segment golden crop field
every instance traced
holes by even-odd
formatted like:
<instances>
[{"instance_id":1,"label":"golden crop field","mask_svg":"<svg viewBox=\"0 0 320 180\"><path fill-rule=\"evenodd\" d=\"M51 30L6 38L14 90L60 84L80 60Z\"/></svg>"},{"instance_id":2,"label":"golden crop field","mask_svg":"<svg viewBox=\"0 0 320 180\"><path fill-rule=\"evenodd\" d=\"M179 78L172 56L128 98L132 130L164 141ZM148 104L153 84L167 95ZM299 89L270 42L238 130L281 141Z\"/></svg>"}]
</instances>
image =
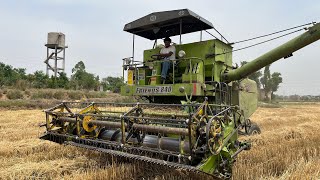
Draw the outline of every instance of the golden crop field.
<instances>
[{"instance_id":1,"label":"golden crop field","mask_svg":"<svg viewBox=\"0 0 320 180\"><path fill-rule=\"evenodd\" d=\"M40 110L0 110L0 179L142 179L140 178L151 179L195 179L200 176L177 171L163 172L156 167L140 163L117 162L117 160L109 156L95 152L39 140L38 137L45 128L39 128L38 124L44 121L44 113ZM281 108L259 108L251 119L259 124L263 134L247 137L240 138L253 141L253 146L250 151L247 151L240 154L235 164L233 171L233 179L320 179L320 104L308 104L304 105L295 104L291 105L285 105Z\"/></svg>"}]
</instances>

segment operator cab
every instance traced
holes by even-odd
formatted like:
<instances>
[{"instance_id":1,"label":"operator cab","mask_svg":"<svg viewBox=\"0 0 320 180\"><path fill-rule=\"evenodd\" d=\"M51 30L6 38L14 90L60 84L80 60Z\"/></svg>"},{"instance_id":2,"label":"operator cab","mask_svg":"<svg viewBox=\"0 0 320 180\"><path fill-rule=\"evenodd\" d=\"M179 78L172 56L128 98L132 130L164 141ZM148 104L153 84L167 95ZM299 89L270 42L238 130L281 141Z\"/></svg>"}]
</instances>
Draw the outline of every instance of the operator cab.
<instances>
[{"instance_id":1,"label":"operator cab","mask_svg":"<svg viewBox=\"0 0 320 180\"><path fill-rule=\"evenodd\" d=\"M214 39L202 41L202 31L214 28L212 23L201 17L195 13L187 9L180 9L171 11L155 12L129 23L124 26L124 31L133 34L133 53L134 51L134 40L135 35L154 41L153 49L144 50L142 61L138 61L133 57L123 59L123 77L127 71L127 85L122 87L121 92L122 95L151 97L160 96L164 97L183 96L192 94L195 96L204 96L205 93L203 88L204 84L208 84L215 81L220 82L221 71L225 71L222 67L232 67L232 54L227 52L231 52L233 47L219 39ZM168 78L164 84L161 80L161 65L164 61L157 57L162 47L157 45L157 41L167 37L177 36L179 34L179 44L174 44L176 51L176 59L172 61L169 71ZM186 44L181 43L182 34L185 34L200 31L200 41ZM215 55L220 54L219 57Z\"/></svg>"}]
</instances>

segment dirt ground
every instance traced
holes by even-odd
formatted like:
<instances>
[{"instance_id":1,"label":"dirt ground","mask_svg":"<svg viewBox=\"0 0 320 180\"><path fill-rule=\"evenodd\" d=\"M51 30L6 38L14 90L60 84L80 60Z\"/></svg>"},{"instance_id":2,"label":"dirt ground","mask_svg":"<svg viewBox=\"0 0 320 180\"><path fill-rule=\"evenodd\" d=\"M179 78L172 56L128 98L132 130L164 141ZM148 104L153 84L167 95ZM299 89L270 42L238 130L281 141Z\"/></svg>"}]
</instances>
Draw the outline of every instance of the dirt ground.
<instances>
[{"instance_id":1,"label":"dirt ground","mask_svg":"<svg viewBox=\"0 0 320 180\"><path fill-rule=\"evenodd\" d=\"M94 152L44 141L38 139L39 135L44 131L44 128L39 128L38 124L44 121L44 113L40 110L0 110L0 179L116 179L135 179L141 177L145 177L149 175L158 179L196 179L197 176L176 172L169 175L162 172L156 174L156 168L140 164L120 163L110 157ZM238 158L233 170L233 179L320 179L320 104L292 104L285 105L281 108L259 108L255 113L251 119L260 125L263 134L247 137L242 138L253 142L252 150L241 153Z\"/></svg>"}]
</instances>

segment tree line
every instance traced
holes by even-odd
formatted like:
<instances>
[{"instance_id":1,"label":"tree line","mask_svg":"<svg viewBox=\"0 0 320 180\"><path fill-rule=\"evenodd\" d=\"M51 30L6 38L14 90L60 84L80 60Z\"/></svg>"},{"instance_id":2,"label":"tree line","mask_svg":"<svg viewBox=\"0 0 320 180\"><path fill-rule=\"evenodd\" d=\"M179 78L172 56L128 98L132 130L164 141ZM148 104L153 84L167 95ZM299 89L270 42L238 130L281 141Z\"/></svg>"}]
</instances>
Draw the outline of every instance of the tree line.
<instances>
[{"instance_id":1,"label":"tree line","mask_svg":"<svg viewBox=\"0 0 320 180\"><path fill-rule=\"evenodd\" d=\"M9 65L0 62L0 87L7 86L12 86L20 89L33 88L59 88L79 90L99 90L102 86L104 91L109 90L115 92L120 92L121 85L124 85L122 77L115 77L109 76L100 80L100 77L86 71L85 65L83 61L80 61L73 67L70 79L66 74L61 72L58 77L50 76L52 77L47 76L43 71L37 71L31 74L27 74L25 68L15 68ZM264 72L258 71L248 76L249 79L256 81L258 89L263 89L265 100L271 100L271 98L275 96L274 93L278 90L279 86L282 82L281 73L275 72L271 74L269 65L264 68ZM247 63L246 61L241 62L241 66Z\"/></svg>"},{"instance_id":2,"label":"tree line","mask_svg":"<svg viewBox=\"0 0 320 180\"><path fill-rule=\"evenodd\" d=\"M67 77L66 73L60 72L58 77L50 76L46 75L43 71L36 71L28 75L25 68L15 68L10 65L0 62L0 87L9 86L24 90L28 88L53 88L51 89L59 88L79 90L99 90L101 86L104 91L120 92L120 88L123 84L123 77L115 77L109 76L100 80L100 77L86 71L85 65L83 61L79 61L72 70L71 78Z\"/></svg>"},{"instance_id":3,"label":"tree line","mask_svg":"<svg viewBox=\"0 0 320 180\"><path fill-rule=\"evenodd\" d=\"M292 95L275 95L275 99L279 100L280 101L290 101L295 102L299 101L306 102L320 102L320 95Z\"/></svg>"}]
</instances>

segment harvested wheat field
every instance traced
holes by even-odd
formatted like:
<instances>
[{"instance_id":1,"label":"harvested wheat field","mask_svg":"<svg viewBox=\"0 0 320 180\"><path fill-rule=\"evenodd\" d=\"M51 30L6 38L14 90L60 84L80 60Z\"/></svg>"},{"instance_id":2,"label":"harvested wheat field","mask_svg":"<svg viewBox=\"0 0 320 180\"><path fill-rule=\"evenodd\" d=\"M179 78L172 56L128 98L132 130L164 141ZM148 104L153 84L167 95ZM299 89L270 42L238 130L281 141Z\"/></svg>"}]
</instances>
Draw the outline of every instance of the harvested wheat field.
<instances>
[{"instance_id":1,"label":"harvested wheat field","mask_svg":"<svg viewBox=\"0 0 320 180\"><path fill-rule=\"evenodd\" d=\"M6 110L1 110L0 115L0 179L143 179L186 179L209 178L207 177L171 170L161 170L156 167L140 163L135 164L127 162L118 162L110 156L78 148L61 145L46 141L39 140L38 137L45 128L39 128L38 124L44 120L44 113L40 110L18 110L14 111ZM262 130L262 134L249 137L242 137L242 139L249 139L253 142L253 146L251 150L240 154L234 167L233 179L320 179L320 104L307 104L303 105L296 104L292 105L285 105L281 108L259 108L251 119L259 124Z\"/></svg>"}]
</instances>

